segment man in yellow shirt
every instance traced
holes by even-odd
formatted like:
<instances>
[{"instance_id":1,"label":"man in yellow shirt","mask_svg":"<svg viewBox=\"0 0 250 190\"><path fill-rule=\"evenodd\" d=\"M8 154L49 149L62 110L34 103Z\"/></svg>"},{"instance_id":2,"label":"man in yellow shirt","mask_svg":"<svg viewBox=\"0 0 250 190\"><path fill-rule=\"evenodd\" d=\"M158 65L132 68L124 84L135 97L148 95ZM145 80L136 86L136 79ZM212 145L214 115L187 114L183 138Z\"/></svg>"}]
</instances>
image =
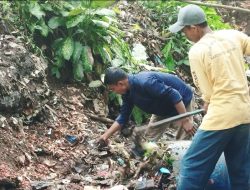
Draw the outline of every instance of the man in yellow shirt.
<instances>
[{"instance_id":1,"label":"man in yellow shirt","mask_svg":"<svg viewBox=\"0 0 250 190\"><path fill-rule=\"evenodd\" d=\"M206 186L209 178L222 152L224 152L226 161L232 190L249 190L250 163L250 102L249 91L244 66L244 60L243 55L250 55L250 39L247 35L235 30L228 30L212 31L207 23L205 13L199 6L193 5L188 5L180 9L177 22L170 26L169 30L174 33L182 31L189 40L195 43L189 51L189 60L193 79L196 86L201 91L206 112L201 125L194 137L191 145L184 157L182 163L178 183L178 190L203 190Z\"/></svg>"}]
</instances>

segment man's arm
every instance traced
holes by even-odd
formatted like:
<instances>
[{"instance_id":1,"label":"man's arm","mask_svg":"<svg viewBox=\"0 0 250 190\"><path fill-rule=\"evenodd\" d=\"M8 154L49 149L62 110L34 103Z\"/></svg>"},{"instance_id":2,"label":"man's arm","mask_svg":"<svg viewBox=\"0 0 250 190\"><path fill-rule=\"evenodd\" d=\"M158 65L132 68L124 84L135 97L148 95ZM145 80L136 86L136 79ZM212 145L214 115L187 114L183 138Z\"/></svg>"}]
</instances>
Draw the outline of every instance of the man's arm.
<instances>
[{"instance_id":1,"label":"man's arm","mask_svg":"<svg viewBox=\"0 0 250 190\"><path fill-rule=\"evenodd\" d=\"M106 130L106 132L102 135L101 135L100 139L105 140L103 141L107 142L108 138L113 135L113 134L121 129L121 126L116 120L108 130Z\"/></svg>"},{"instance_id":2,"label":"man's arm","mask_svg":"<svg viewBox=\"0 0 250 190\"><path fill-rule=\"evenodd\" d=\"M156 79L152 79L151 81L147 83L146 88L147 92L156 98L159 97L163 97L163 96L170 99L173 103L176 109L179 114L186 113L186 109L184 104L182 100L182 97L179 92L170 86L166 86L163 82ZM188 117L181 120L180 119L181 125L187 133L193 134L195 133L195 129L193 127L193 122L191 118L189 117Z\"/></svg>"},{"instance_id":3,"label":"man's arm","mask_svg":"<svg viewBox=\"0 0 250 190\"><path fill-rule=\"evenodd\" d=\"M187 117L182 119L181 121L180 119L181 125L186 132L192 135L194 135L196 131L194 127L193 126L193 120L191 119L192 115L191 117ZM183 101L178 102L176 105L175 103L175 107L177 111L179 114L186 113L186 109L184 104Z\"/></svg>"},{"instance_id":4,"label":"man's arm","mask_svg":"<svg viewBox=\"0 0 250 190\"><path fill-rule=\"evenodd\" d=\"M109 129L105 131L105 133L99 138L99 142L101 140L103 140L107 143L108 138L113 135L113 134L121 129L127 122L132 111L134 105L129 99L127 95L123 95L125 96L122 96L123 103L121 107L120 115L116 118L116 120Z\"/></svg>"}]
</instances>

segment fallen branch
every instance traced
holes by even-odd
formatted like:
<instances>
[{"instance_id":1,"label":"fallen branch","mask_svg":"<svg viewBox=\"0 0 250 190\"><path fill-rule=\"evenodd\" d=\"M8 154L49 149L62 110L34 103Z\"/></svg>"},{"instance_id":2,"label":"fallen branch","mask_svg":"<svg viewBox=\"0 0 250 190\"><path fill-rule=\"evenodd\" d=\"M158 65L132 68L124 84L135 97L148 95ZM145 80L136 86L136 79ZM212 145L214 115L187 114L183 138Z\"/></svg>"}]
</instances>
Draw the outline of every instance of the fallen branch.
<instances>
[{"instance_id":1,"label":"fallen branch","mask_svg":"<svg viewBox=\"0 0 250 190\"><path fill-rule=\"evenodd\" d=\"M54 115L55 115L56 117L61 118L69 122L72 122L67 118L59 116L56 111L50 107L48 104L43 105L51 112L51 115L52 115L53 119L56 121L56 119L54 118ZM54 114L54 115L53 114Z\"/></svg>"},{"instance_id":2,"label":"fallen branch","mask_svg":"<svg viewBox=\"0 0 250 190\"><path fill-rule=\"evenodd\" d=\"M171 71L165 68L157 67L156 67L144 64L139 64L139 65L143 70L154 71L169 72Z\"/></svg>"},{"instance_id":3,"label":"fallen branch","mask_svg":"<svg viewBox=\"0 0 250 190\"><path fill-rule=\"evenodd\" d=\"M47 104L43 105L50 110L54 115L58 117L58 116L57 112L53 109Z\"/></svg>"},{"instance_id":4,"label":"fallen branch","mask_svg":"<svg viewBox=\"0 0 250 190\"><path fill-rule=\"evenodd\" d=\"M109 124L114 122L114 120L108 118L100 117L96 115L90 113L86 113L86 115L87 115L91 118L102 122L107 123Z\"/></svg>"},{"instance_id":5,"label":"fallen branch","mask_svg":"<svg viewBox=\"0 0 250 190\"><path fill-rule=\"evenodd\" d=\"M148 161L141 162L139 166L138 168L137 166L137 170L136 170L134 175L133 178L133 179L137 179L139 176L142 170L146 168L148 165L150 160L146 160Z\"/></svg>"},{"instance_id":6,"label":"fallen branch","mask_svg":"<svg viewBox=\"0 0 250 190\"><path fill-rule=\"evenodd\" d=\"M225 5L216 4L208 3L199 2L195 1L185 0L177 0L179 1L187 3L199 5L211 7L222 8L234 10L247 13L250 13L250 10L249 9L239 8L241 7L236 7Z\"/></svg>"}]
</instances>

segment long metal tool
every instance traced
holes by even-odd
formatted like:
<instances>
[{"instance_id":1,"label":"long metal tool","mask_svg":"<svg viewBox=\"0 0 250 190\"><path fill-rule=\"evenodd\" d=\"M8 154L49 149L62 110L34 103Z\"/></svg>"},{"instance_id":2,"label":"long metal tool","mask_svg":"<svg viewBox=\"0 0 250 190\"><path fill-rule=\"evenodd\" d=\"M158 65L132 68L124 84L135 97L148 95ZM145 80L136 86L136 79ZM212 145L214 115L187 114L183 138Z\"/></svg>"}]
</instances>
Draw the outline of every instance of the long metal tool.
<instances>
[{"instance_id":1,"label":"long metal tool","mask_svg":"<svg viewBox=\"0 0 250 190\"><path fill-rule=\"evenodd\" d=\"M173 122L184 118L187 117L197 114L201 113L205 111L204 109L199 109L194 111L188 112L181 114L168 118L155 122L151 123L150 126L152 127L160 125L167 123Z\"/></svg>"}]
</instances>

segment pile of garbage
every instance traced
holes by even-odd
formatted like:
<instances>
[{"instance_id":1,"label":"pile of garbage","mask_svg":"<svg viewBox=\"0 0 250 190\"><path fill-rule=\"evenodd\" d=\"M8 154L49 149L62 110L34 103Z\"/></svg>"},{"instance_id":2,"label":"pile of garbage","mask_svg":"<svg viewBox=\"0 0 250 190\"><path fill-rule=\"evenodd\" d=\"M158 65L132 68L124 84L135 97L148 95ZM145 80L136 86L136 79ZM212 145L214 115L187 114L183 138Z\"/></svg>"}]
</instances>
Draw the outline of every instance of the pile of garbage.
<instances>
[{"instance_id":1,"label":"pile of garbage","mask_svg":"<svg viewBox=\"0 0 250 190\"><path fill-rule=\"evenodd\" d=\"M1 70L0 93L1 110L0 123L0 187L8 189L89 189L122 189L133 188L144 189L158 186L164 171L170 171L166 173L171 179L169 184L174 183L170 165L162 161L162 157L150 154L143 159L133 158L130 152L131 140L123 136L117 136L111 139L108 147L103 150L98 149L95 142L113 121L106 118L107 112L106 96L97 88L89 88L84 84L62 84L55 81L48 81L47 72L47 63L42 59L28 52L20 39L12 35L0 35L1 44L0 63Z\"/></svg>"},{"instance_id":2,"label":"pile of garbage","mask_svg":"<svg viewBox=\"0 0 250 190\"><path fill-rule=\"evenodd\" d=\"M151 11L142 6L141 2L137 1L133 2L121 1L115 6L118 6L121 13L117 15L119 19L120 26L125 33L125 41L131 44L131 48L135 48L138 44L142 47L141 49L145 48L146 57L147 61L152 62L154 66L161 65L163 64L161 60L163 56L161 50L166 40L166 36L163 36L160 31L160 22L152 19L153 15ZM137 54L136 58L139 55Z\"/></svg>"}]
</instances>

